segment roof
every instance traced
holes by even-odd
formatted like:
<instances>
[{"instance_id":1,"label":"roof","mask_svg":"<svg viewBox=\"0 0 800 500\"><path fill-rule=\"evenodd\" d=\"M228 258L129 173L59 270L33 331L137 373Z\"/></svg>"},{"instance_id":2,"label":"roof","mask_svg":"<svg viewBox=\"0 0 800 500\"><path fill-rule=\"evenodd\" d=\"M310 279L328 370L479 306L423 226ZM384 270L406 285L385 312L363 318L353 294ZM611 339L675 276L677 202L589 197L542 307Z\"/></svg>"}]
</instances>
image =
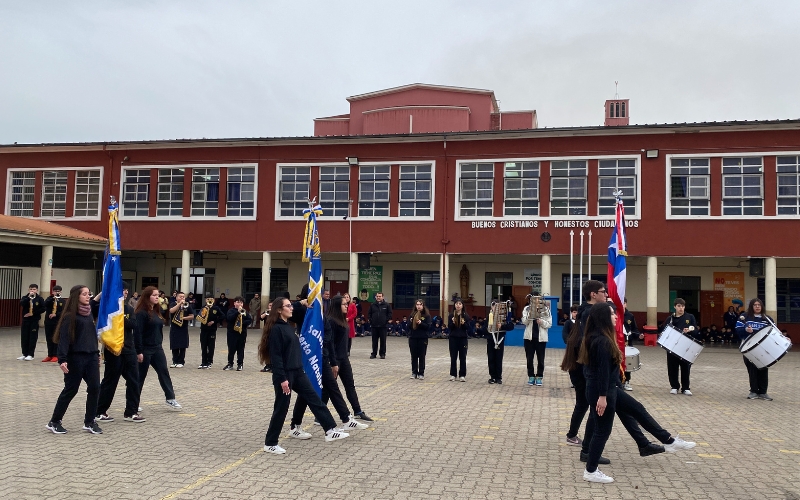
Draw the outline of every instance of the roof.
<instances>
[{"instance_id":1,"label":"roof","mask_svg":"<svg viewBox=\"0 0 800 500\"><path fill-rule=\"evenodd\" d=\"M389 94L402 92L415 89L424 89L442 91L482 94L491 96L494 107L497 110L497 105L494 91L485 89L478 89L461 87L416 83L400 86L348 97L346 101L351 102Z\"/></svg>"},{"instance_id":2,"label":"roof","mask_svg":"<svg viewBox=\"0 0 800 500\"><path fill-rule=\"evenodd\" d=\"M6 242L10 237L18 243L25 243L25 239L36 244L43 244L43 240L56 240L49 243L72 243L67 246L74 247L76 243L80 244L79 248L90 247L94 248L103 247L107 244L107 239L97 235L48 221L14 216L0 215L0 234ZM60 244L54 246L66 246Z\"/></svg>"}]
</instances>

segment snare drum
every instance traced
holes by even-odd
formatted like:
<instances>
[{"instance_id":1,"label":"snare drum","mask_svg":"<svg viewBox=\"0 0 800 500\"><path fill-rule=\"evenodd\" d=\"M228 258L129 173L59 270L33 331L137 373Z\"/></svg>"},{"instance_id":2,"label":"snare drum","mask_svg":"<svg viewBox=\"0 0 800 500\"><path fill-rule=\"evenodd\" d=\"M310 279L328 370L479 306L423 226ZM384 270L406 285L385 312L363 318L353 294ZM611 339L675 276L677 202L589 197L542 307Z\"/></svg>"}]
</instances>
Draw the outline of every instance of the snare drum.
<instances>
[{"instance_id":1,"label":"snare drum","mask_svg":"<svg viewBox=\"0 0 800 500\"><path fill-rule=\"evenodd\" d=\"M685 335L670 325L667 325L657 341L664 349L690 363L694 363L704 346L692 338Z\"/></svg>"},{"instance_id":2,"label":"snare drum","mask_svg":"<svg viewBox=\"0 0 800 500\"><path fill-rule=\"evenodd\" d=\"M782 358L789 350L792 346L790 339L785 336L775 327L769 326L758 331L749 336L743 343L740 348L743 355L759 369L770 367Z\"/></svg>"},{"instance_id":3,"label":"snare drum","mask_svg":"<svg viewBox=\"0 0 800 500\"><path fill-rule=\"evenodd\" d=\"M627 371L637 371L641 368L640 357L640 352L637 348L629 346L625 346L625 362Z\"/></svg>"}]
</instances>

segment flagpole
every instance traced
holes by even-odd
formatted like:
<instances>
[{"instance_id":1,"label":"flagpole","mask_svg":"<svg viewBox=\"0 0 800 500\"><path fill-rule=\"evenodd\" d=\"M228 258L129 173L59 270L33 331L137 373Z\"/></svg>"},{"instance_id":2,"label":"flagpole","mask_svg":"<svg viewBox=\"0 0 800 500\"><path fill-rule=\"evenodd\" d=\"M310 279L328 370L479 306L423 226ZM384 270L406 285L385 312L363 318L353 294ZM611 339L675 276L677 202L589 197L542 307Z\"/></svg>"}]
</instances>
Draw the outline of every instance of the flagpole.
<instances>
[{"instance_id":1,"label":"flagpole","mask_svg":"<svg viewBox=\"0 0 800 500\"><path fill-rule=\"evenodd\" d=\"M592 232L590 229L588 232L588 254L587 275L587 279L592 279L591 269L592 263Z\"/></svg>"},{"instance_id":2,"label":"flagpole","mask_svg":"<svg viewBox=\"0 0 800 500\"><path fill-rule=\"evenodd\" d=\"M579 270L579 302L582 302L582 292L583 276L582 274L583 268L582 269L583 262L584 236L584 232L585 231L581 230L580 235L580 247Z\"/></svg>"},{"instance_id":3,"label":"flagpole","mask_svg":"<svg viewBox=\"0 0 800 500\"><path fill-rule=\"evenodd\" d=\"M573 285L574 279L573 275L574 263L574 231L571 230L569 234L570 234L570 280L569 284L570 296L570 308L572 307L574 299L573 290Z\"/></svg>"}]
</instances>

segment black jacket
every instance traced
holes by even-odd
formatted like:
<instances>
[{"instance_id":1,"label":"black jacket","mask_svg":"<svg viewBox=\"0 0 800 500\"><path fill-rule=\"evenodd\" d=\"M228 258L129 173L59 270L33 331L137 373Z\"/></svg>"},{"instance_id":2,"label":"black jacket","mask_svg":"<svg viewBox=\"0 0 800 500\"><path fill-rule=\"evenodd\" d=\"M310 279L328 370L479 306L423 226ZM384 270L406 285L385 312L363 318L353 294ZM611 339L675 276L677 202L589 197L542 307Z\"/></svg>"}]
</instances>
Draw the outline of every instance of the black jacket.
<instances>
[{"instance_id":1,"label":"black jacket","mask_svg":"<svg viewBox=\"0 0 800 500\"><path fill-rule=\"evenodd\" d=\"M124 337L123 350L140 352L140 349L136 349L134 332L135 328L134 309L128 305L124 305Z\"/></svg>"},{"instance_id":2,"label":"black jacket","mask_svg":"<svg viewBox=\"0 0 800 500\"><path fill-rule=\"evenodd\" d=\"M141 354L143 349L148 349L161 348L163 340L163 330L164 324L162 318L155 314L149 314L147 310L142 310L135 314L135 345L137 350L137 354Z\"/></svg>"},{"instance_id":3,"label":"black jacket","mask_svg":"<svg viewBox=\"0 0 800 500\"><path fill-rule=\"evenodd\" d=\"M422 318L420 324L415 324L412 313L410 322L412 323L409 332L409 338L429 338L429 334L431 327L432 317L429 315Z\"/></svg>"},{"instance_id":4,"label":"black jacket","mask_svg":"<svg viewBox=\"0 0 800 500\"><path fill-rule=\"evenodd\" d=\"M34 320L37 322L41 319L41 315L45 310L45 301L40 295L36 294L32 300L28 295L23 296L20 301L20 306L22 311L23 319L29 321ZM31 300L33 304L32 312L34 314L30 317L25 318L24 315L29 313L31 310Z\"/></svg>"},{"instance_id":5,"label":"black jacket","mask_svg":"<svg viewBox=\"0 0 800 500\"><path fill-rule=\"evenodd\" d=\"M200 324L200 328L201 332L216 332L217 329L222 321L226 318L225 313L216 305L212 305L208 312L206 324ZM199 311L198 314L195 318L196 320L199 316ZM213 324L209 325L210 322L213 322Z\"/></svg>"},{"instance_id":6,"label":"black jacket","mask_svg":"<svg viewBox=\"0 0 800 500\"><path fill-rule=\"evenodd\" d=\"M53 325L57 324L63 312L66 299L62 297L57 298L51 294L44 302L45 325ZM55 317L51 319L49 316L53 313L54 304L55 306Z\"/></svg>"},{"instance_id":7,"label":"black jacket","mask_svg":"<svg viewBox=\"0 0 800 500\"><path fill-rule=\"evenodd\" d=\"M634 316L632 312L626 310L624 317L624 329L631 334L627 338L628 342L626 343L631 346L636 338L637 340L640 333Z\"/></svg>"},{"instance_id":8,"label":"black jacket","mask_svg":"<svg viewBox=\"0 0 800 500\"><path fill-rule=\"evenodd\" d=\"M392 309L390 304L384 300L380 303L376 302L371 303L368 314L368 318L373 328L381 328L386 327L387 323L392 317Z\"/></svg>"},{"instance_id":9,"label":"black jacket","mask_svg":"<svg viewBox=\"0 0 800 500\"><path fill-rule=\"evenodd\" d=\"M564 323L562 329L562 338L565 344L566 344L569 336L575 323L574 319L568 318Z\"/></svg>"},{"instance_id":10,"label":"black jacket","mask_svg":"<svg viewBox=\"0 0 800 500\"><path fill-rule=\"evenodd\" d=\"M468 338L469 318L465 313L461 312L461 323L459 327L456 326L454 322L455 316L455 311L449 315L448 320L449 336L453 338Z\"/></svg>"},{"instance_id":11,"label":"black jacket","mask_svg":"<svg viewBox=\"0 0 800 500\"><path fill-rule=\"evenodd\" d=\"M332 356L330 361L332 366L338 366L340 360L346 359L348 356L348 346L349 326L342 326L335 322L326 319L326 322L330 324L330 329L332 333Z\"/></svg>"},{"instance_id":12,"label":"black jacket","mask_svg":"<svg viewBox=\"0 0 800 500\"><path fill-rule=\"evenodd\" d=\"M92 317L78 314L75 326L74 342L71 342L69 330L71 317L65 317L61 324L59 331L59 341L57 353L58 363L68 362L68 357L73 354L80 353L88 354L99 353L99 349L96 326Z\"/></svg>"},{"instance_id":13,"label":"black jacket","mask_svg":"<svg viewBox=\"0 0 800 500\"><path fill-rule=\"evenodd\" d=\"M232 308L227 311L227 331L228 335L246 335L248 325L250 325L252 321L252 317L246 311L242 318L242 329L241 333L235 331L234 327L236 322L239 315L238 310Z\"/></svg>"},{"instance_id":14,"label":"black jacket","mask_svg":"<svg viewBox=\"0 0 800 500\"><path fill-rule=\"evenodd\" d=\"M281 319L279 319L271 329L269 335L269 349L273 383L279 385L288 379L286 372L290 370L303 370L303 360L301 354L301 349L298 336L296 335L293 327Z\"/></svg>"},{"instance_id":15,"label":"black jacket","mask_svg":"<svg viewBox=\"0 0 800 500\"><path fill-rule=\"evenodd\" d=\"M612 351L614 347L606 336L598 332L588 332L589 337L587 340L588 344L589 364L583 366L583 372L587 382L587 387L592 387L597 390L600 396L604 396L610 391L616 391L616 386L620 381L620 375L619 366L613 362Z\"/></svg>"}]
</instances>

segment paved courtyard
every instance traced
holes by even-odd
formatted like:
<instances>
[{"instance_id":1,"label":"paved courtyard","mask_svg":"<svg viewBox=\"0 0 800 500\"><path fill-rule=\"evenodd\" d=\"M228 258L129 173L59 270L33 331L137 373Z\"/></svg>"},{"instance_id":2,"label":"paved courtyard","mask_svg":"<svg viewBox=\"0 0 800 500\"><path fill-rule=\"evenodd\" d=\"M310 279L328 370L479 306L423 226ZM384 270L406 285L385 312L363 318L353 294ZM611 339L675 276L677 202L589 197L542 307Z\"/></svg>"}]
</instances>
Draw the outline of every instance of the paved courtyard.
<instances>
[{"instance_id":1,"label":"paved courtyard","mask_svg":"<svg viewBox=\"0 0 800 500\"><path fill-rule=\"evenodd\" d=\"M121 499L313 498L381 499L400 498L496 498L800 499L800 353L791 352L769 371L772 402L746 400L747 378L741 355L733 348L706 348L691 371L694 397L668 395L665 354L661 348L641 347L643 368L633 376L634 393L665 428L699 444L694 450L642 458L618 420L604 454L613 462L601 469L617 480L609 485L584 483L577 448L565 446L564 438L574 399L567 376L558 369L563 350L548 349L544 387L528 387L523 348L506 347L503 385L488 385L484 340L470 340L467 383L450 382L447 340L430 340L425 381L409 380L409 357L406 339L390 338L387 359L369 360L370 338L355 339L351 356L362 406L375 420L374 425L341 441L327 443L309 413L304 427L315 436L306 442L281 438L286 455L268 455L261 450L274 398L270 374L260 373L255 354L257 334L250 335L244 372L223 371L226 348L219 340L214 369L199 370L198 330L193 329L187 368L170 370L182 412L170 410L151 371L141 399L147 423L137 424L122 421L125 383L121 383L110 412L118 421L103 424L104 435L91 435L81 430L85 392L79 392L62 421L70 433L56 436L44 429L63 384L57 364L39 362L47 348L41 338L35 362L16 361L20 341L16 330L3 329L0 338L0 498Z\"/></svg>"}]
</instances>

